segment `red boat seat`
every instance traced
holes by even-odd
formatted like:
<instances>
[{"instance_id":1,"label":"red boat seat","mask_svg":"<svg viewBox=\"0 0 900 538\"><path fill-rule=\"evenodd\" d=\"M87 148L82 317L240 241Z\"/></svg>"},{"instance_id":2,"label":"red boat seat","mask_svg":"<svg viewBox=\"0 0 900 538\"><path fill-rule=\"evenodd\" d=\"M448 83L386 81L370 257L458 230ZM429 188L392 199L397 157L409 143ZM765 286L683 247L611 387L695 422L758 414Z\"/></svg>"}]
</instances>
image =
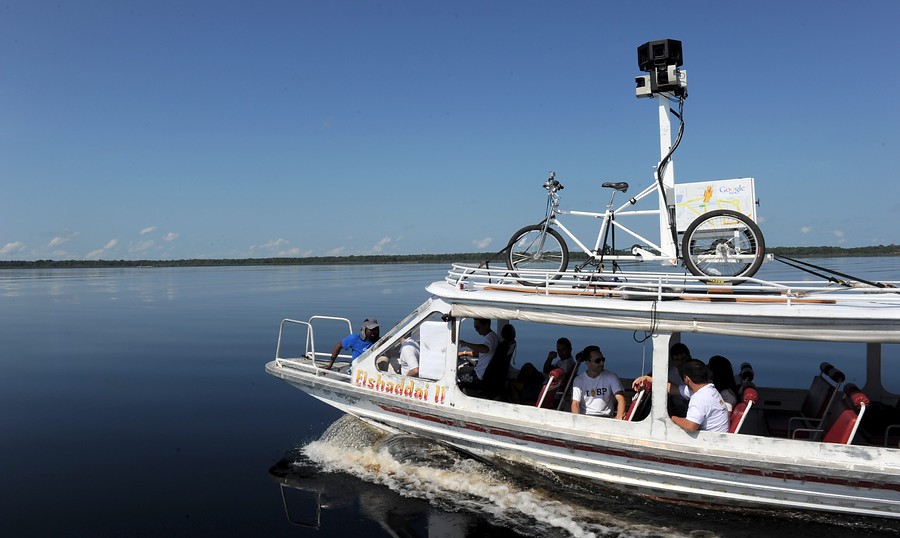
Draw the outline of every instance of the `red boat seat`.
<instances>
[{"instance_id":1,"label":"red boat seat","mask_svg":"<svg viewBox=\"0 0 900 538\"><path fill-rule=\"evenodd\" d=\"M646 417L650 405L651 383L645 379L638 391L634 396L625 415L624 420L629 421L639 421Z\"/></svg>"},{"instance_id":2,"label":"red boat seat","mask_svg":"<svg viewBox=\"0 0 900 538\"><path fill-rule=\"evenodd\" d=\"M739 433L751 408L755 402L758 402L758 394L755 388L751 386L746 386L742 392L743 401L738 404L733 411L730 418L729 433Z\"/></svg>"},{"instance_id":3,"label":"red boat seat","mask_svg":"<svg viewBox=\"0 0 900 538\"><path fill-rule=\"evenodd\" d=\"M826 416L826 420L822 422L821 427L811 428L798 428L792 433L792 438L819 440L830 443L845 444L852 444L866 409L870 404L870 400L853 384L847 384L844 389L833 412Z\"/></svg>"},{"instance_id":4,"label":"red boat seat","mask_svg":"<svg viewBox=\"0 0 900 538\"><path fill-rule=\"evenodd\" d=\"M870 405L870 401L867 396L860 391L856 385L852 384L847 384L844 388L847 399L851 405L843 410L825 434L822 442L845 444L852 444L860 423L865 413L866 407Z\"/></svg>"},{"instance_id":5,"label":"red boat seat","mask_svg":"<svg viewBox=\"0 0 900 538\"><path fill-rule=\"evenodd\" d=\"M565 371L561 368L556 368L550 372L547 382L543 386L539 395L536 407L553 409L554 407L556 394L561 385L562 380L565 376Z\"/></svg>"}]
</instances>

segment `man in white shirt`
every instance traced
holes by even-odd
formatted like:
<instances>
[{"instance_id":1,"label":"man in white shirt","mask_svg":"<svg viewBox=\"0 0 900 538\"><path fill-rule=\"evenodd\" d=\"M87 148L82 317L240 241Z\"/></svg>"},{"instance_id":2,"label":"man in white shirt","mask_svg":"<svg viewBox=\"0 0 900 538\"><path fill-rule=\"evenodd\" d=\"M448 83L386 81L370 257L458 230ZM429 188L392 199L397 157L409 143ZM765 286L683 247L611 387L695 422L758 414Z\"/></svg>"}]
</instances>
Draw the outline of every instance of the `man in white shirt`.
<instances>
[{"instance_id":1,"label":"man in white shirt","mask_svg":"<svg viewBox=\"0 0 900 538\"><path fill-rule=\"evenodd\" d=\"M419 343L412 337L408 337L402 342L399 360L402 375L410 377L418 377L419 369Z\"/></svg>"},{"instance_id":2,"label":"man in white shirt","mask_svg":"<svg viewBox=\"0 0 900 538\"><path fill-rule=\"evenodd\" d=\"M567 338L563 337L558 339L556 346L556 351L549 352L546 360L543 366L543 374L548 374L556 368L560 368L564 370L567 378L571 371L575 368L576 362L572 354L572 344Z\"/></svg>"},{"instance_id":3,"label":"man in white shirt","mask_svg":"<svg viewBox=\"0 0 900 538\"><path fill-rule=\"evenodd\" d=\"M489 319L478 318L473 320L473 327L478 334L484 338L483 342L479 344L469 342L459 339L459 346L468 347L471 351L459 353L461 357L474 357L478 359L474 372L478 380L482 380L493 355L499 343L499 337L491 328Z\"/></svg>"},{"instance_id":4,"label":"man in white shirt","mask_svg":"<svg viewBox=\"0 0 900 538\"><path fill-rule=\"evenodd\" d=\"M709 380L709 368L701 361L692 358L681 367L685 383L692 393L689 403L686 417L671 416L671 420L687 432L694 432L700 430L723 432L728 432L729 424L729 415L724 401L716 388Z\"/></svg>"},{"instance_id":5,"label":"man in white shirt","mask_svg":"<svg viewBox=\"0 0 900 538\"><path fill-rule=\"evenodd\" d=\"M623 418L626 410L626 405L623 388L617 375L610 371L605 371L605 358L597 345L587 346L581 354L586 360L588 370L574 379L572 391L571 413L595 416Z\"/></svg>"}]
</instances>

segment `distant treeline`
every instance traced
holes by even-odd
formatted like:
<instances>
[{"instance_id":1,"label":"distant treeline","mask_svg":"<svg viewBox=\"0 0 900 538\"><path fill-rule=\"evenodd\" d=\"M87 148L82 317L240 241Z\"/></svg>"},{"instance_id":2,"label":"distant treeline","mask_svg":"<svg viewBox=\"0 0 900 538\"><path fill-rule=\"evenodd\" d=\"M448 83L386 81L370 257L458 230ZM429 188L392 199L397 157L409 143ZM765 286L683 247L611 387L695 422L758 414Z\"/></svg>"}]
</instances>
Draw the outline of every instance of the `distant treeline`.
<instances>
[{"instance_id":1,"label":"distant treeline","mask_svg":"<svg viewBox=\"0 0 900 538\"><path fill-rule=\"evenodd\" d=\"M455 262L470 263L480 263L486 261L500 265L505 264L503 255L494 253L454 253L447 254L331 256L291 258L206 259L163 260L47 260L25 261L0 261L0 269L25 268L120 268L143 267L203 267L226 266L340 265L345 264L447 264ZM900 245L877 246L846 248L825 246L821 247L772 247L767 249L768 253L800 258L841 257L900 256ZM583 259L584 255L573 253L572 260Z\"/></svg>"},{"instance_id":2,"label":"distant treeline","mask_svg":"<svg viewBox=\"0 0 900 538\"><path fill-rule=\"evenodd\" d=\"M900 245L880 245L873 246L846 248L829 246L811 247L767 247L766 252L776 255L780 255L794 257L862 257L885 256L900 256Z\"/></svg>"},{"instance_id":3,"label":"distant treeline","mask_svg":"<svg viewBox=\"0 0 900 538\"><path fill-rule=\"evenodd\" d=\"M325 256L294 258L282 257L270 258L222 259L143 260L47 260L25 261L0 261L0 269L7 268L104 268L149 267L204 267L227 266L276 266L299 265L384 264L434 264L459 262L468 263L480 263L490 258L494 254L482 253L457 253L453 254L380 255ZM503 257L496 257L497 263L503 263Z\"/></svg>"}]
</instances>

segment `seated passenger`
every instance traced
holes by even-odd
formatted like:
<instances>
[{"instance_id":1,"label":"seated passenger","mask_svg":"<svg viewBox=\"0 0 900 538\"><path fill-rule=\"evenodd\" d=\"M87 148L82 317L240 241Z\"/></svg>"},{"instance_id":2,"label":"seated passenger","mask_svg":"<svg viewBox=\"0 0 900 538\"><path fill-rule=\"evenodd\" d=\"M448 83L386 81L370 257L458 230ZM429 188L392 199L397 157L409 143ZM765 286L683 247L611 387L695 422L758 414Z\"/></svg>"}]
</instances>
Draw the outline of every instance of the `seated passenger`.
<instances>
[{"instance_id":1,"label":"seated passenger","mask_svg":"<svg viewBox=\"0 0 900 538\"><path fill-rule=\"evenodd\" d=\"M414 339L413 334L402 342L399 359L401 375L412 377L418 377L419 369L419 343Z\"/></svg>"},{"instance_id":2,"label":"seated passenger","mask_svg":"<svg viewBox=\"0 0 900 538\"><path fill-rule=\"evenodd\" d=\"M709 373L710 381L716 388L725 404L729 416L737 404L737 386L734 381L734 376L730 361L725 356L712 356L707 366ZM689 401L694 392L683 382L674 389L671 387L675 386L670 383L669 387L670 397L676 393L684 399ZM673 414L670 408L670 416L681 416Z\"/></svg>"},{"instance_id":3,"label":"seated passenger","mask_svg":"<svg viewBox=\"0 0 900 538\"><path fill-rule=\"evenodd\" d=\"M335 345L332 352L329 363L322 368L327 369L331 369L339 354L342 349L347 349L352 351L351 360L355 360L358 356L374 344L380 337L380 326L378 322L375 318L369 318L364 321L363 326L359 334L352 334L344 338Z\"/></svg>"},{"instance_id":4,"label":"seated passenger","mask_svg":"<svg viewBox=\"0 0 900 538\"><path fill-rule=\"evenodd\" d=\"M505 324L500 331L501 340L494 352L489 364L484 373L482 381L482 396L491 399L506 399L508 374L511 361L516 348L516 332L512 324Z\"/></svg>"},{"instance_id":5,"label":"seated passenger","mask_svg":"<svg viewBox=\"0 0 900 538\"><path fill-rule=\"evenodd\" d=\"M732 365L728 359L722 356L717 355L710 358L707 365L709 369L711 380L725 403L729 413L734 409L738 402L737 395L738 391L738 387L735 383L735 376L733 370Z\"/></svg>"},{"instance_id":6,"label":"seated passenger","mask_svg":"<svg viewBox=\"0 0 900 538\"><path fill-rule=\"evenodd\" d=\"M573 382L572 393L571 412L595 416L623 418L626 410L626 405L623 388L617 375L610 371L605 370L605 358L597 345L592 345L585 348L582 354L587 363L587 371L577 376Z\"/></svg>"},{"instance_id":7,"label":"seated passenger","mask_svg":"<svg viewBox=\"0 0 900 538\"><path fill-rule=\"evenodd\" d=\"M682 373L681 370L686 361L691 360L691 354L689 348L684 344L679 342L670 346L669 353L669 365L668 382L675 386L683 385ZM667 406L669 415L683 417L686 415L689 396L679 391L674 392L670 392L667 402Z\"/></svg>"},{"instance_id":8,"label":"seated passenger","mask_svg":"<svg viewBox=\"0 0 900 538\"><path fill-rule=\"evenodd\" d=\"M477 318L473 320L473 328L483 339L481 344L466 341L460 338L457 344L461 347L467 347L471 351L461 351L457 353L460 359L477 358L477 363L474 367L467 365L459 369L458 376L460 385L466 388L478 388L482 381L484 374L499 343L499 338L491 328L489 319Z\"/></svg>"},{"instance_id":9,"label":"seated passenger","mask_svg":"<svg viewBox=\"0 0 900 538\"><path fill-rule=\"evenodd\" d=\"M561 382L567 382L571 373L575 367L575 360L572 354L572 343L565 337L556 340L556 351L549 352L543 366L543 373L539 372L532 363L525 363L520 370L515 382L511 383L510 400L517 403L523 401L531 402L536 400L551 371L558 368L562 369L565 373Z\"/></svg>"},{"instance_id":10,"label":"seated passenger","mask_svg":"<svg viewBox=\"0 0 900 538\"><path fill-rule=\"evenodd\" d=\"M557 368L563 369L568 377L575 367L575 359L572 354L572 344L567 338L563 337L556 341L556 351L549 352L546 360L543 366L543 373L548 374L553 370Z\"/></svg>"},{"instance_id":11,"label":"seated passenger","mask_svg":"<svg viewBox=\"0 0 900 538\"><path fill-rule=\"evenodd\" d=\"M692 393L685 418L675 416L671 417L672 421L687 432L694 432L700 430L723 432L728 432L729 422L729 414L724 401L715 387L710 381L708 367L699 360L691 359L685 363L682 369L685 383Z\"/></svg>"}]
</instances>

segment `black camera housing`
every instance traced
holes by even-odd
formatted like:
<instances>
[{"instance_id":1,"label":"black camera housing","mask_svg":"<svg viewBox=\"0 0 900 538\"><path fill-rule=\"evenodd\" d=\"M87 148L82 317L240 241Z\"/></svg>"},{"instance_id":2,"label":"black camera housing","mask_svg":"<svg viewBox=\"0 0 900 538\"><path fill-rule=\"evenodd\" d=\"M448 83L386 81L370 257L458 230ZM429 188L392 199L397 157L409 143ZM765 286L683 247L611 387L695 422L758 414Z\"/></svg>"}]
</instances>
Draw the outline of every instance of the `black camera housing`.
<instances>
[{"instance_id":1,"label":"black camera housing","mask_svg":"<svg viewBox=\"0 0 900 538\"><path fill-rule=\"evenodd\" d=\"M670 66L681 67L683 63L682 45L681 41L669 39L648 42L638 47L638 64L640 70L649 73Z\"/></svg>"}]
</instances>

